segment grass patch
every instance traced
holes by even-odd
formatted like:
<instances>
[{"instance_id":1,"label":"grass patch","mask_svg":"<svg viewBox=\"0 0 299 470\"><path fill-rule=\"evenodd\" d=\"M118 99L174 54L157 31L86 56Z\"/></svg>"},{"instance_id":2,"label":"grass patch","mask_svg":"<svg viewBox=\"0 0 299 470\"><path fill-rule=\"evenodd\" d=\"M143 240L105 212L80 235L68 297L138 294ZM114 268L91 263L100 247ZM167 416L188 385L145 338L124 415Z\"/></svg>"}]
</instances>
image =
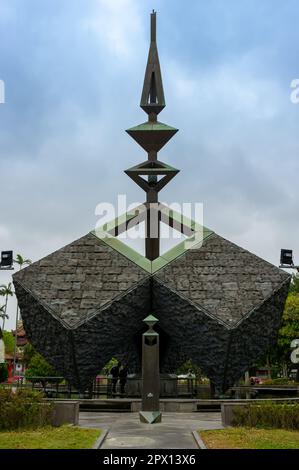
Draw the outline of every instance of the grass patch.
<instances>
[{"instance_id":1,"label":"grass patch","mask_svg":"<svg viewBox=\"0 0 299 470\"><path fill-rule=\"evenodd\" d=\"M212 449L299 449L299 431L276 429L260 429L239 427L237 428L231 428L220 430L200 431L200 435L207 448Z\"/></svg>"},{"instance_id":2,"label":"grass patch","mask_svg":"<svg viewBox=\"0 0 299 470\"><path fill-rule=\"evenodd\" d=\"M4 431L0 432L0 449L90 449L94 445L95 441L101 434L101 430L97 429L88 429L70 426L52 427L48 426L34 430L10 431Z\"/></svg>"}]
</instances>

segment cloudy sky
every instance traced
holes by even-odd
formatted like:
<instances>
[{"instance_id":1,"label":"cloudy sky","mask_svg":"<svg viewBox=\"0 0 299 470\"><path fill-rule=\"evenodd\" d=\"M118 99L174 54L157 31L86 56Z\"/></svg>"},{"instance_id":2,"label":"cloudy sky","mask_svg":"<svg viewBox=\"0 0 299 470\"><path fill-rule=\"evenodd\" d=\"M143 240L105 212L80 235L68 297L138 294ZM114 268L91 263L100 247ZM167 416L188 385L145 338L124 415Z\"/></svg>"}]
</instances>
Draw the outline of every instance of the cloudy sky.
<instances>
[{"instance_id":1,"label":"cloudy sky","mask_svg":"<svg viewBox=\"0 0 299 470\"><path fill-rule=\"evenodd\" d=\"M117 194L126 194L129 202L144 200L142 192L122 171L144 160L147 156L123 130L146 120L139 103L149 42L149 14L154 7L158 13L158 43L167 107L160 116L161 121L181 130L159 154L160 159L180 169L180 173L160 195L167 202L202 202L204 206L204 223L218 233L275 264L279 262L280 247L293 248L299 261L298 177L299 173L299 106L290 101L292 79L299 78L298 0L279 2L272 0L152 0L0 0L0 79L5 82L5 104L0 104L0 250L11 249L35 261L86 233L96 225L95 206L102 201L116 203ZM15 304L10 302L8 327L13 327ZM9 281L8 273L0 272L0 284Z\"/></svg>"}]
</instances>

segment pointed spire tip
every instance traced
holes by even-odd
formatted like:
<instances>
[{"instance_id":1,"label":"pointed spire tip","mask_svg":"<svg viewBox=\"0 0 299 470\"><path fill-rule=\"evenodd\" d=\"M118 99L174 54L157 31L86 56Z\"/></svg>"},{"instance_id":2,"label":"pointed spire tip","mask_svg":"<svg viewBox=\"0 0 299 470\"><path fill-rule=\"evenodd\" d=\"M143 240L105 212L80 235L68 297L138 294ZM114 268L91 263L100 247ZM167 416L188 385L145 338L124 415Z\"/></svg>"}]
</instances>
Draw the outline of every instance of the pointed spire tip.
<instances>
[{"instance_id":1,"label":"pointed spire tip","mask_svg":"<svg viewBox=\"0 0 299 470\"><path fill-rule=\"evenodd\" d=\"M151 42L156 42L156 13L154 9L153 12L151 14Z\"/></svg>"}]
</instances>

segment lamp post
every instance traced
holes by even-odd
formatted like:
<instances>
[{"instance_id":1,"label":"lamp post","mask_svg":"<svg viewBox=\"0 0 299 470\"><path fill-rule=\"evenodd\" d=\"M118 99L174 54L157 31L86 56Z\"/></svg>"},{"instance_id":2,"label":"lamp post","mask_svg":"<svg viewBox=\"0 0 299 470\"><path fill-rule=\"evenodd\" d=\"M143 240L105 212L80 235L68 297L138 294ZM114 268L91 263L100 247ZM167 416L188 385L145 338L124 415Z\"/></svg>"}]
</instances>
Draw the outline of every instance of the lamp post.
<instances>
[{"instance_id":1,"label":"lamp post","mask_svg":"<svg viewBox=\"0 0 299 470\"><path fill-rule=\"evenodd\" d=\"M14 263L13 256L13 251L11 250L7 251L2 251L1 254L0 266L0 270L13 270L13 261Z\"/></svg>"},{"instance_id":2,"label":"lamp post","mask_svg":"<svg viewBox=\"0 0 299 470\"><path fill-rule=\"evenodd\" d=\"M159 334L152 328L159 320L152 315L150 315L143 320L147 324L149 328L142 336L142 405L140 413L140 421L145 423L152 424L161 422L162 416L159 407L160 381L159 368Z\"/></svg>"},{"instance_id":3,"label":"lamp post","mask_svg":"<svg viewBox=\"0 0 299 470\"><path fill-rule=\"evenodd\" d=\"M17 345L17 335L19 316L19 308L18 303L17 301L16 318L15 334L14 353L13 369L13 373L14 377L16 373L16 365ZM25 259L19 254L18 253L15 260L12 260L19 265L19 270L21 270L23 266L29 265L33 262L29 259Z\"/></svg>"},{"instance_id":4,"label":"lamp post","mask_svg":"<svg viewBox=\"0 0 299 470\"><path fill-rule=\"evenodd\" d=\"M297 365L296 381L299 381L299 339L294 339L291 343L291 347L293 350L291 354L291 361L292 363Z\"/></svg>"},{"instance_id":5,"label":"lamp post","mask_svg":"<svg viewBox=\"0 0 299 470\"><path fill-rule=\"evenodd\" d=\"M289 249L281 249L280 262L280 268L289 269L296 269L299 273L299 267L298 265L294 265L293 258L293 251Z\"/></svg>"}]
</instances>

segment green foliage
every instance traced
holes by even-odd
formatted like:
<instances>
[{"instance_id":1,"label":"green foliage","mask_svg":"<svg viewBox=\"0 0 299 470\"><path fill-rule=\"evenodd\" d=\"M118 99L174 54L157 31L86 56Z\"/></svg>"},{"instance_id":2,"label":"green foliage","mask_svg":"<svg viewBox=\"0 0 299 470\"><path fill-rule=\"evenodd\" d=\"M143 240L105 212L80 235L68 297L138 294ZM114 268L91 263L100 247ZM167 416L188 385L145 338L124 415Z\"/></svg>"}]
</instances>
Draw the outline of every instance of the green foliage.
<instances>
[{"instance_id":1,"label":"green foliage","mask_svg":"<svg viewBox=\"0 0 299 470\"><path fill-rule=\"evenodd\" d=\"M14 350L14 337L12 333L4 330L2 333L3 333L3 339L5 347L5 352L8 354L13 354Z\"/></svg>"},{"instance_id":2,"label":"green foliage","mask_svg":"<svg viewBox=\"0 0 299 470\"><path fill-rule=\"evenodd\" d=\"M53 367L46 361L42 355L36 352L35 353L31 358L29 364L28 369L27 369L25 374L26 378L35 377L55 377L59 376Z\"/></svg>"},{"instance_id":3,"label":"green foliage","mask_svg":"<svg viewBox=\"0 0 299 470\"><path fill-rule=\"evenodd\" d=\"M33 346L29 343L27 343L24 347L23 354L23 358L24 364L28 367L33 356L37 354L37 353Z\"/></svg>"},{"instance_id":4,"label":"green foliage","mask_svg":"<svg viewBox=\"0 0 299 470\"><path fill-rule=\"evenodd\" d=\"M6 381L8 377L8 373L7 364L5 363L1 363L0 366L0 383L2 383Z\"/></svg>"},{"instance_id":5,"label":"green foliage","mask_svg":"<svg viewBox=\"0 0 299 470\"><path fill-rule=\"evenodd\" d=\"M179 375L187 374L190 372L194 373L196 377L200 378L202 376L202 372L200 368L200 367L193 363L191 359L189 359L177 369L176 374Z\"/></svg>"},{"instance_id":6,"label":"green foliage","mask_svg":"<svg viewBox=\"0 0 299 470\"><path fill-rule=\"evenodd\" d=\"M117 365L119 361L116 358L112 357L109 362L105 365L101 371L102 374L104 375L108 375L113 366Z\"/></svg>"},{"instance_id":7,"label":"green foliage","mask_svg":"<svg viewBox=\"0 0 299 470\"><path fill-rule=\"evenodd\" d=\"M12 284L10 281L7 285L5 284L0 285L0 295L5 297L8 298L8 296L13 296Z\"/></svg>"},{"instance_id":8,"label":"green foliage","mask_svg":"<svg viewBox=\"0 0 299 470\"><path fill-rule=\"evenodd\" d=\"M291 353L290 344L292 340L299 337L299 293L290 293L287 298L283 315L282 320L281 327L279 331L277 346L281 355L285 360L289 360L290 355Z\"/></svg>"},{"instance_id":9,"label":"green foliage","mask_svg":"<svg viewBox=\"0 0 299 470\"><path fill-rule=\"evenodd\" d=\"M260 359L259 364L260 366L269 361L274 372L273 376L277 376L277 374L281 372L284 366L284 370L293 368L290 357L292 351L290 345L293 339L299 338L299 293L293 290L289 294L287 298L277 339L276 344L268 351L266 356Z\"/></svg>"},{"instance_id":10,"label":"green foliage","mask_svg":"<svg viewBox=\"0 0 299 470\"><path fill-rule=\"evenodd\" d=\"M292 381L287 378L283 377L277 377L279 378L271 379L264 380L262 385L294 385L295 383L296 382Z\"/></svg>"},{"instance_id":11,"label":"green foliage","mask_svg":"<svg viewBox=\"0 0 299 470\"><path fill-rule=\"evenodd\" d=\"M270 401L259 404L252 404L240 406L236 406L234 409L234 417L232 422L233 426L259 427L264 428L290 429L295 430L299 430L299 404L293 404L289 403L283 404L278 404Z\"/></svg>"},{"instance_id":12,"label":"green foliage","mask_svg":"<svg viewBox=\"0 0 299 470\"><path fill-rule=\"evenodd\" d=\"M292 281L290 285L290 289L289 292L291 293L295 293L299 294L299 275L297 274L292 276Z\"/></svg>"},{"instance_id":13,"label":"green foliage","mask_svg":"<svg viewBox=\"0 0 299 470\"><path fill-rule=\"evenodd\" d=\"M14 258L14 262L18 264L19 264L20 270L24 265L28 265L32 263L33 262L29 259L25 259L22 255L18 254L17 255L15 260Z\"/></svg>"},{"instance_id":14,"label":"green foliage","mask_svg":"<svg viewBox=\"0 0 299 470\"><path fill-rule=\"evenodd\" d=\"M5 430L11 430L23 428L36 428L50 424L52 415L53 405L43 401L43 395L28 389L19 389L14 392L9 388L0 387L0 431Z\"/></svg>"},{"instance_id":15,"label":"green foliage","mask_svg":"<svg viewBox=\"0 0 299 470\"><path fill-rule=\"evenodd\" d=\"M1 307L0 305L0 318L4 319L3 320L4 323L6 321L4 320L9 318L7 314L6 313L6 305L2 305Z\"/></svg>"}]
</instances>

